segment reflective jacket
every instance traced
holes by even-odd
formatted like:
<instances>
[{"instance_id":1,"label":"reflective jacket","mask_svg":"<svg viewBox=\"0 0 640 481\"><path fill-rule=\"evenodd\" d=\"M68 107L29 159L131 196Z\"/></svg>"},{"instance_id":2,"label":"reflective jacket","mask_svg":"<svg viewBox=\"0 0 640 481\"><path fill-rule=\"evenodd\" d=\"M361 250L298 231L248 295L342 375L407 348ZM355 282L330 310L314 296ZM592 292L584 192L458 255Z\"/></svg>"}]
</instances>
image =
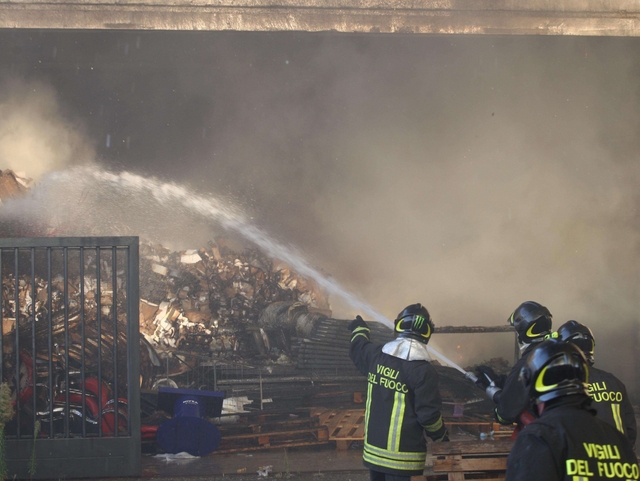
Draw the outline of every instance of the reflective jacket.
<instances>
[{"instance_id":1,"label":"reflective jacket","mask_svg":"<svg viewBox=\"0 0 640 481\"><path fill-rule=\"evenodd\" d=\"M384 346L369 342L369 330L365 327L359 327L352 332L350 351L350 357L359 371L368 378L368 382L365 417L365 434L363 454L364 465L370 469L385 473L404 476L421 475L424 471L426 456L426 443L425 434L434 440L442 440L447 434L440 411L441 407L441 398L439 393L437 372L429 362L423 359L407 360L383 352L383 347L406 347L418 342L407 339L392 341Z\"/></svg>"},{"instance_id":2,"label":"reflective jacket","mask_svg":"<svg viewBox=\"0 0 640 481\"><path fill-rule=\"evenodd\" d=\"M595 411L587 407L589 400L585 395L571 395L549 402L540 417L526 427L518 436L507 460L507 469L505 481L559 481L638 480L640 476L636 456L627 438L614 427L595 417Z\"/></svg>"},{"instance_id":3,"label":"reflective jacket","mask_svg":"<svg viewBox=\"0 0 640 481\"><path fill-rule=\"evenodd\" d=\"M621 381L612 374L590 366L589 371L589 393L593 401L591 406L597 410L597 417L614 426L626 435L632 445L635 445L637 432L637 428L635 414L627 393L625 386Z\"/></svg>"}]
</instances>

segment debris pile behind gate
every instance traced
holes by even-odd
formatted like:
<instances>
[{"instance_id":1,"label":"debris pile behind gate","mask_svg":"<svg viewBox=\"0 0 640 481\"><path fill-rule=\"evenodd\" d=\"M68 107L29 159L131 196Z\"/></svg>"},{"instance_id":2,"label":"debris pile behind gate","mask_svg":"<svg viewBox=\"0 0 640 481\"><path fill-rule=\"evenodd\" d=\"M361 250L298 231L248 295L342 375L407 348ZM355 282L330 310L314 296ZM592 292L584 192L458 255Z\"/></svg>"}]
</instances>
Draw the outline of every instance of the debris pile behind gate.
<instances>
[{"instance_id":1,"label":"debris pile behind gate","mask_svg":"<svg viewBox=\"0 0 640 481\"><path fill-rule=\"evenodd\" d=\"M310 309L326 314L330 313L327 295L312 283L298 276L286 266L276 264L257 249L247 249L240 253L230 249L219 237L217 242L210 242L206 248L175 252L158 245L145 244L141 245L141 316L140 320L141 332L157 348L190 352L220 360L247 360L259 355L268 355L276 361L281 351L265 352L254 340L263 336L258 325L259 318L266 307L276 302L287 301L302 303Z\"/></svg>"},{"instance_id":2,"label":"debris pile behind gate","mask_svg":"<svg viewBox=\"0 0 640 481\"><path fill-rule=\"evenodd\" d=\"M4 426L9 475L23 479L34 476L25 460L25 453L36 453L38 466L36 477L87 477L98 471L109 476L139 474L140 456L138 451L140 432L138 289L138 237L65 238L30 238L0 239L1 306L0 311L0 351L2 355L0 378L8 384L15 417Z\"/></svg>"}]
</instances>

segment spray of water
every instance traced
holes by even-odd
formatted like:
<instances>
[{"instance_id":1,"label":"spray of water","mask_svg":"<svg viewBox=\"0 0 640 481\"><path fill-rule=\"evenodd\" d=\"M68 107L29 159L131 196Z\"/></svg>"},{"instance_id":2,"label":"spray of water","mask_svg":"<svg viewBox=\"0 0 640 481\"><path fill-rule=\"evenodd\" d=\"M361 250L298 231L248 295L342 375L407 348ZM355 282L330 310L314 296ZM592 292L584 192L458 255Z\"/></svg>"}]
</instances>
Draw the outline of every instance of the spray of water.
<instances>
[{"instance_id":1,"label":"spray of water","mask_svg":"<svg viewBox=\"0 0 640 481\"><path fill-rule=\"evenodd\" d=\"M358 311L362 312L364 316L381 323L392 329L393 323L367 303L346 290L332 278L328 278L312 267L304 257L293 246L280 244L262 230L251 224L244 214L238 209L210 196L206 197L196 195L184 187L171 183L165 183L153 178L141 176L126 172L114 173L91 167L84 167L51 173L46 177L41 185L69 185L78 188L89 189L100 187L111 186L121 192L152 198L161 205L180 205L192 212L216 222L225 229L236 233L255 244L272 257L286 262L302 276L311 279L330 294L336 296ZM441 354L429 347L431 353L445 363L468 375L463 369Z\"/></svg>"}]
</instances>

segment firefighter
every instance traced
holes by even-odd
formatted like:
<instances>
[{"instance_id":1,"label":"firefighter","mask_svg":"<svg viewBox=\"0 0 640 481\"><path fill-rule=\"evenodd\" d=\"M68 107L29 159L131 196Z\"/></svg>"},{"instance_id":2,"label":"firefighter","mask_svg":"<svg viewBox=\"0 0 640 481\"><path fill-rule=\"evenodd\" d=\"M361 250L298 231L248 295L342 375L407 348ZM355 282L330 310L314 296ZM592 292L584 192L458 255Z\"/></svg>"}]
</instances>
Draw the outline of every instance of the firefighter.
<instances>
[{"instance_id":1,"label":"firefighter","mask_svg":"<svg viewBox=\"0 0 640 481\"><path fill-rule=\"evenodd\" d=\"M594 355L595 339L591 330L586 326L574 320L570 320L561 326L557 331L558 339L571 342L581 349L585 356L589 365L589 393L593 401L591 406L596 409L598 418L614 426L626 435L633 447L636 442L637 428L635 414L627 393L625 385L611 373L593 367L595 360Z\"/></svg>"},{"instance_id":2,"label":"firefighter","mask_svg":"<svg viewBox=\"0 0 640 481\"><path fill-rule=\"evenodd\" d=\"M423 474L426 458L426 436L435 442L449 441L448 434L441 415L441 398L438 385L438 374L431 364L427 346L434 329L434 325L427 309L418 303L407 306L397 317L394 323L396 338L383 345L370 343L367 323L359 316L347 325L351 333L350 356L356 367L368 380L365 420L365 434L363 454L363 463L370 471L370 480L375 481L408 481L410 477Z\"/></svg>"},{"instance_id":3,"label":"firefighter","mask_svg":"<svg viewBox=\"0 0 640 481\"><path fill-rule=\"evenodd\" d=\"M588 370L587 362L581 350L571 343L552 338L539 344L530 354L517 380L529 394L533 410L537 418L520 433L508 457L505 481L561 481L638 480L640 476L637 460L631 445L626 437L614 427L596 417L595 410L588 408L591 402L587 386Z\"/></svg>"},{"instance_id":4,"label":"firefighter","mask_svg":"<svg viewBox=\"0 0 640 481\"><path fill-rule=\"evenodd\" d=\"M497 420L503 424L509 424L520 422L521 416L525 416L528 403L528 393L523 390L521 385L518 381L519 372L525 363L530 352L551 333L552 323L552 315L546 307L536 302L526 301L516 308L509 318L508 323L515 328L520 348L520 358L515 364L506 378L501 380L496 376L491 369L485 366L478 366L478 380L476 384L486 391L488 397L496 403L494 412Z\"/></svg>"}]
</instances>

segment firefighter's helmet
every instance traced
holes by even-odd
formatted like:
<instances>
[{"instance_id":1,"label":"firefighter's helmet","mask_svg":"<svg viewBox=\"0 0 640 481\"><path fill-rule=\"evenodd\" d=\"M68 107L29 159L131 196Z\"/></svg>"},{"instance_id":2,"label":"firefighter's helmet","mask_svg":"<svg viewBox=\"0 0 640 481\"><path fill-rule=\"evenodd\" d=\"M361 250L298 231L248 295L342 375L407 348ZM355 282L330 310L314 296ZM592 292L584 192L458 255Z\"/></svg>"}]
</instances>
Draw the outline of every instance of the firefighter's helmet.
<instances>
[{"instance_id":1,"label":"firefighter's helmet","mask_svg":"<svg viewBox=\"0 0 640 481\"><path fill-rule=\"evenodd\" d=\"M577 346L582 350L589 365L593 365L595 360L594 356L595 344L595 339L590 328L574 320L571 320L560 326L557 332L560 340L569 341Z\"/></svg>"},{"instance_id":2,"label":"firefighter's helmet","mask_svg":"<svg viewBox=\"0 0 640 481\"><path fill-rule=\"evenodd\" d=\"M550 334L552 326L552 315L548 309L537 302L527 301L518 306L508 319L509 324L515 327L520 344L528 344L544 340L545 336Z\"/></svg>"},{"instance_id":3,"label":"firefighter's helmet","mask_svg":"<svg viewBox=\"0 0 640 481\"><path fill-rule=\"evenodd\" d=\"M585 356L579 348L571 343L555 339L549 339L538 344L528 357L526 362L519 374L520 381L528 391L530 398L537 403L546 402L559 397L575 394L580 394L588 396L588 366Z\"/></svg>"},{"instance_id":4,"label":"firefighter's helmet","mask_svg":"<svg viewBox=\"0 0 640 481\"><path fill-rule=\"evenodd\" d=\"M399 313L395 321L395 331L398 337L406 337L415 339L425 344L427 344L434 330L434 325L430 315L427 309L419 303L408 306Z\"/></svg>"}]
</instances>

